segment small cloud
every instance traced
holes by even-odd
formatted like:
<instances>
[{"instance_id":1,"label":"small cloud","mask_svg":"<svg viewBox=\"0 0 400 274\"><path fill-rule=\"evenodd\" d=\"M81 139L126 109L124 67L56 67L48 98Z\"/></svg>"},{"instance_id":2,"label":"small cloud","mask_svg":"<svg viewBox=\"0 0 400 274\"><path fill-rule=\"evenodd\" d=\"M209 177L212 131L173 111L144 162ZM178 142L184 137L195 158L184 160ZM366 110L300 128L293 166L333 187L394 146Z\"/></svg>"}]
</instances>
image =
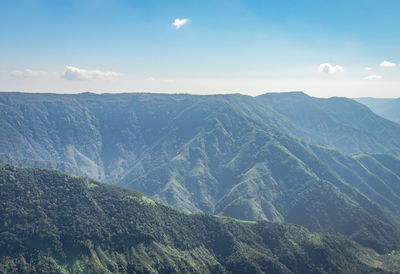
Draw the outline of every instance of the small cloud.
<instances>
[{"instance_id":1,"label":"small cloud","mask_svg":"<svg viewBox=\"0 0 400 274\"><path fill-rule=\"evenodd\" d=\"M344 70L342 66L336 65L334 66L328 63L324 63L320 65L319 64L318 70L320 73L324 73L331 74L339 72L343 72Z\"/></svg>"},{"instance_id":2,"label":"small cloud","mask_svg":"<svg viewBox=\"0 0 400 274\"><path fill-rule=\"evenodd\" d=\"M382 76L378 75L371 75L367 76L363 79L366 80L378 80L382 79Z\"/></svg>"},{"instance_id":3,"label":"small cloud","mask_svg":"<svg viewBox=\"0 0 400 274\"><path fill-rule=\"evenodd\" d=\"M182 19L176 18L172 24L173 28L174 26L176 30L177 28L177 30L181 28L181 27L189 22L190 22L190 20L186 18Z\"/></svg>"},{"instance_id":4,"label":"small cloud","mask_svg":"<svg viewBox=\"0 0 400 274\"><path fill-rule=\"evenodd\" d=\"M66 70L61 74L61 77L67 80L86 80L97 79L114 77L119 75L118 73L114 72L105 72L98 70L91 70L81 69L76 67L70 66L66 66Z\"/></svg>"},{"instance_id":5,"label":"small cloud","mask_svg":"<svg viewBox=\"0 0 400 274\"><path fill-rule=\"evenodd\" d=\"M372 68L367 66L363 68L365 69L363 70L370 71L372 70Z\"/></svg>"},{"instance_id":6,"label":"small cloud","mask_svg":"<svg viewBox=\"0 0 400 274\"><path fill-rule=\"evenodd\" d=\"M43 71L33 71L29 69L24 69L26 70L16 70L11 72L10 75L11 77L20 78L27 78L38 77L43 76L47 74L47 72Z\"/></svg>"},{"instance_id":7,"label":"small cloud","mask_svg":"<svg viewBox=\"0 0 400 274\"><path fill-rule=\"evenodd\" d=\"M390 62L385 60L386 61L383 61L380 65L380 67L396 67L397 64L395 63Z\"/></svg>"}]
</instances>

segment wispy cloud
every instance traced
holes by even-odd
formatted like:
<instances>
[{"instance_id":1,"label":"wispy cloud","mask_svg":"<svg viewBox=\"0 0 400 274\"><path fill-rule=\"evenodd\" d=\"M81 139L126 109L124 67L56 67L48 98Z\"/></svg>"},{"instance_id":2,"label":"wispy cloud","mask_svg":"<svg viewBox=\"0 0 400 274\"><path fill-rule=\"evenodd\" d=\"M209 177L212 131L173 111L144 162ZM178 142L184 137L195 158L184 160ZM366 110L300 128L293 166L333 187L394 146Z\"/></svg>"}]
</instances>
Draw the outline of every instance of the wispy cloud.
<instances>
[{"instance_id":1,"label":"wispy cloud","mask_svg":"<svg viewBox=\"0 0 400 274\"><path fill-rule=\"evenodd\" d=\"M324 73L331 74L339 72L343 72L344 70L342 66L338 65L332 65L328 63L324 63L319 65L318 70L320 73Z\"/></svg>"},{"instance_id":2,"label":"wispy cloud","mask_svg":"<svg viewBox=\"0 0 400 274\"><path fill-rule=\"evenodd\" d=\"M397 64L392 62L386 61L387 60L383 61L380 65L380 67L396 67Z\"/></svg>"},{"instance_id":3,"label":"wispy cloud","mask_svg":"<svg viewBox=\"0 0 400 274\"><path fill-rule=\"evenodd\" d=\"M114 72L106 72L98 70L91 70L83 69L71 66L66 66L66 70L61 74L61 77L68 80L86 80L97 79L114 77L119 75L118 73Z\"/></svg>"},{"instance_id":4,"label":"wispy cloud","mask_svg":"<svg viewBox=\"0 0 400 274\"><path fill-rule=\"evenodd\" d=\"M378 80L382 79L382 76L380 75L371 75L367 76L363 79L366 80Z\"/></svg>"},{"instance_id":5,"label":"wispy cloud","mask_svg":"<svg viewBox=\"0 0 400 274\"><path fill-rule=\"evenodd\" d=\"M370 71L372 70L372 68L367 66L363 68L365 69L363 70Z\"/></svg>"},{"instance_id":6,"label":"wispy cloud","mask_svg":"<svg viewBox=\"0 0 400 274\"><path fill-rule=\"evenodd\" d=\"M173 27L175 27L175 29L179 29L183 26L189 22L190 22L190 20L186 18L181 19L177 18L176 18L172 24Z\"/></svg>"},{"instance_id":7,"label":"wispy cloud","mask_svg":"<svg viewBox=\"0 0 400 274\"><path fill-rule=\"evenodd\" d=\"M27 78L38 77L46 75L48 73L45 71L35 71L28 69L24 69L26 70L16 70L11 72L10 75L11 77L20 78Z\"/></svg>"},{"instance_id":8,"label":"wispy cloud","mask_svg":"<svg viewBox=\"0 0 400 274\"><path fill-rule=\"evenodd\" d=\"M153 77L148 77L147 80L150 81L156 81L169 83L173 83L176 81L172 79L160 79Z\"/></svg>"}]
</instances>

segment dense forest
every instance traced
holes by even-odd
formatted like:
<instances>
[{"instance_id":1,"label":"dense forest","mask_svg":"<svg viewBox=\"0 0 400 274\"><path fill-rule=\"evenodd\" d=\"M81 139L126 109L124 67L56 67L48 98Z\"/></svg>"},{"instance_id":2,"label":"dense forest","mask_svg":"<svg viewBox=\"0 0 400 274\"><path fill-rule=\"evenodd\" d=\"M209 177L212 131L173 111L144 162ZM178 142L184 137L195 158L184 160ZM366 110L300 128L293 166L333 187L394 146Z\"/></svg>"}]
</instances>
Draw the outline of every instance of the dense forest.
<instances>
[{"instance_id":1,"label":"dense forest","mask_svg":"<svg viewBox=\"0 0 400 274\"><path fill-rule=\"evenodd\" d=\"M0 273L18 272L43 273L156 273L186 272L195 273L367 273L387 272L400 267L400 255L380 255L341 236L321 233L312 233L300 226L267 222L248 222L203 214L186 214L154 201L135 191L128 189L97 182L89 178L73 176L53 170L14 167L7 165L0 165Z\"/></svg>"}]
</instances>

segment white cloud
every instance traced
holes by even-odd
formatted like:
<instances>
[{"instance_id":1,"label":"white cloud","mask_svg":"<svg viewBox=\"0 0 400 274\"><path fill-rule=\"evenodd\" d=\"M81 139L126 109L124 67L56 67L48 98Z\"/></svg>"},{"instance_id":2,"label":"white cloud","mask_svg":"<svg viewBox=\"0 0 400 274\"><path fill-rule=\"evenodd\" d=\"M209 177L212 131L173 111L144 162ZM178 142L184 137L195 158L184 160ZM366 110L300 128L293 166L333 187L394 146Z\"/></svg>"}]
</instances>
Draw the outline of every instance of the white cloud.
<instances>
[{"instance_id":1,"label":"white cloud","mask_svg":"<svg viewBox=\"0 0 400 274\"><path fill-rule=\"evenodd\" d=\"M382 76L378 75L371 75L367 76L363 79L366 80L378 80L382 79Z\"/></svg>"},{"instance_id":2,"label":"white cloud","mask_svg":"<svg viewBox=\"0 0 400 274\"><path fill-rule=\"evenodd\" d=\"M61 74L61 77L68 80L86 80L95 79L108 78L116 76L120 75L119 74L115 72L105 72L98 70L91 70L81 69L76 67L70 66L66 66L66 70Z\"/></svg>"},{"instance_id":3,"label":"white cloud","mask_svg":"<svg viewBox=\"0 0 400 274\"><path fill-rule=\"evenodd\" d=\"M29 69L24 69L26 70L16 70L11 72L10 75L11 77L20 78L25 78L38 77L43 76L47 74L47 72L43 71L33 71Z\"/></svg>"},{"instance_id":4,"label":"white cloud","mask_svg":"<svg viewBox=\"0 0 400 274\"><path fill-rule=\"evenodd\" d=\"M372 70L372 68L367 66L363 68L365 69L363 70L370 71Z\"/></svg>"},{"instance_id":5,"label":"white cloud","mask_svg":"<svg viewBox=\"0 0 400 274\"><path fill-rule=\"evenodd\" d=\"M334 66L328 63L324 63L320 65L319 64L318 71L321 73L326 73L331 74L339 72L343 72L344 70L342 66L336 65Z\"/></svg>"},{"instance_id":6,"label":"white cloud","mask_svg":"<svg viewBox=\"0 0 400 274\"><path fill-rule=\"evenodd\" d=\"M385 60L386 61L384 61L379 65L382 67L396 67L397 64L395 63L390 62Z\"/></svg>"},{"instance_id":7,"label":"white cloud","mask_svg":"<svg viewBox=\"0 0 400 274\"><path fill-rule=\"evenodd\" d=\"M190 22L190 20L186 18L181 19L177 18L176 18L172 24L172 26L176 28L176 29L180 29L181 27L189 22Z\"/></svg>"}]
</instances>

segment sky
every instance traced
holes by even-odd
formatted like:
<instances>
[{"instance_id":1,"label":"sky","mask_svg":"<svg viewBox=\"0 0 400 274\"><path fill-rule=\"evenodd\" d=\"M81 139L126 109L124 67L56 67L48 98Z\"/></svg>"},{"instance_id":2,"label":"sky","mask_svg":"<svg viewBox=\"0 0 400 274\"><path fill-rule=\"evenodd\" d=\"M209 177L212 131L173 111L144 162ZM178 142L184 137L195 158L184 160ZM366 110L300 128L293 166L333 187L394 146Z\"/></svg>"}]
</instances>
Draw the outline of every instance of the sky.
<instances>
[{"instance_id":1,"label":"sky","mask_svg":"<svg viewBox=\"0 0 400 274\"><path fill-rule=\"evenodd\" d=\"M129 92L158 92L204 94L227 93L240 93L253 96L268 92L303 91L310 95L320 97L342 96L349 97L400 97L400 0L390 0L211 0L183 1L157 0L0 0L0 91L50 92L61 93L93 92L100 93Z\"/></svg>"}]
</instances>

